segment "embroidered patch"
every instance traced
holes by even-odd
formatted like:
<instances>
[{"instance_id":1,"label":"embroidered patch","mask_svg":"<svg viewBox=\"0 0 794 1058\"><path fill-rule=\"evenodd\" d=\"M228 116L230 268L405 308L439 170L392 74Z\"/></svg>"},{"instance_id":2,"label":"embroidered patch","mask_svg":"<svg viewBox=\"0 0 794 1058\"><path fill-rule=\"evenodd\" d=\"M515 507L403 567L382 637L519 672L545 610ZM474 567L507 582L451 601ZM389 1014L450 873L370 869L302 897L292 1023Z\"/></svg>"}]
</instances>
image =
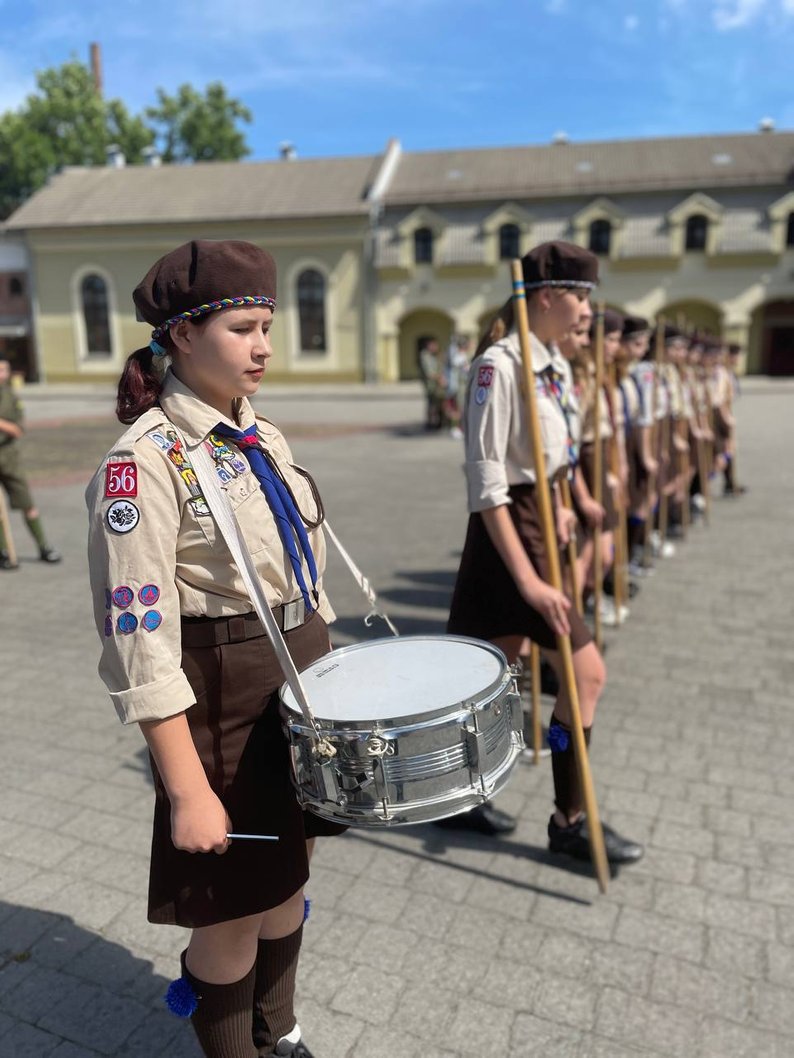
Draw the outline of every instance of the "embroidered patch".
<instances>
[{"instance_id":1,"label":"embroidered patch","mask_svg":"<svg viewBox=\"0 0 794 1058\"><path fill-rule=\"evenodd\" d=\"M176 442L176 438L170 438L161 432L159 431L153 431L147 434L147 435L162 451L167 452L172 448Z\"/></svg>"},{"instance_id":2,"label":"embroidered patch","mask_svg":"<svg viewBox=\"0 0 794 1058\"><path fill-rule=\"evenodd\" d=\"M235 475L219 464L215 466L220 482L225 484L234 479Z\"/></svg>"},{"instance_id":3,"label":"embroidered patch","mask_svg":"<svg viewBox=\"0 0 794 1058\"><path fill-rule=\"evenodd\" d=\"M105 588L105 608L110 610L112 603L112 597L110 589Z\"/></svg>"},{"instance_id":4,"label":"embroidered patch","mask_svg":"<svg viewBox=\"0 0 794 1058\"><path fill-rule=\"evenodd\" d=\"M139 601L147 607L153 606L158 600L160 596L160 590L158 586L150 583L141 587L138 594Z\"/></svg>"},{"instance_id":5,"label":"embroidered patch","mask_svg":"<svg viewBox=\"0 0 794 1058\"><path fill-rule=\"evenodd\" d=\"M488 388L484 387L478 387L475 393L475 400L476 404L480 405L484 404L488 396Z\"/></svg>"},{"instance_id":6,"label":"embroidered patch","mask_svg":"<svg viewBox=\"0 0 794 1058\"><path fill-rule=\"evenodd\" d=\"M204 497L202 496L197 496L188 500L188 503L196 516L209 516L211 513Z\"/></svg>"},{"instance_id":7,"label":"embroidered patch","mask_svg":"<svg viewBox=\"0 0 794 1058\"><path fill-rule=\"evenodd\" d=\"M133 530L137 525L140 519L140 512L136 505L127 500L118 500L111 504L106 513L106 520L110 529L117 533L124 534Z\"/></svg>"},{"instance_id":8,"label":"embroidered patch","mask_svg":"<svg viewBox=\"0 0 794 1058\"><path fill-rule=\"evenodd\" d=\"M131 612L126 612L121 614L117 621L117 627L119 632L123 634L130 634L136 631L138 624L138 620Z\"/></svg>"},{"instance_id":9,"label":"embroidered patch","mask_svg":"<svg viewBox=\"0 0 794 1058\"><path fill-rule=\"evenodd\" d=\"M491 386L494 372L494 367L491 365L484 365L479 367L477 379L477 386L482 387L487 389Z\"/></svg>"},{"instance_id":10,"label":"embroidered patch","mask_svg":"<svg viewBox=\"0 0 794 1058\"><path fill-rule=\"evenodd\" d=\"M109 614L105 616L104 625L104 633L105 637L110 637L113 632L113 622L112 618Z\"/></svg>"},{"instance_id":11,"label":"embroidered patch","mask_svg":"<svg viewBox=\"0 0 794 1058\"><path fill-rule=\"evenodd\" d=\"M122 462L118 463L108 463L106 469L106 481L105 494L107 498L117 499L123 497L133 498L137 496L137 465L133 462Z\"/></svg>"},{"instance_id":12,"label":"embroidered patch","mask_svg":"<svg viewBox=\"0 0 794 1058\"><path fill-rule=\"evenodd\" d=\"M149 610L144 615L141 621L142 627L147 631L154 631L162 624L162 616L160 612L156 610Z\"/></svg>"},{"instance_id":13,"label":"embroidered patch","mask_svg":"<svg viewBox=\"0 0 794 1058\"><path fill-rule=\"evenodd\" d=\"M121 586L114 589L111 596L114 604L121 609L125 609L130 606L134 599L134 592L129 586Z\"/></svg>"}]
</instances>

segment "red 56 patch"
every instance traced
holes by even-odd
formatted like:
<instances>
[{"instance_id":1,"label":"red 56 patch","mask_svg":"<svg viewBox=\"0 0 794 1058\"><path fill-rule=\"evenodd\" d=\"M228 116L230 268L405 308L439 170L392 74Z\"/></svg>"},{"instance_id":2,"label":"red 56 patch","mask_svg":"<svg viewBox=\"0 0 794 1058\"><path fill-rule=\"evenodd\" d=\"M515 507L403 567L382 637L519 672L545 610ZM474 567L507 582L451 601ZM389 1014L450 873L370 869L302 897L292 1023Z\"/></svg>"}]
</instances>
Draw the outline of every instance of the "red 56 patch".
<instances>
[{"instance_id":1,"label":"red 56 patch","mask_svg":"<svg viewBox=\"0 0 794 1058\"><path fill-rule=\"evenodd\" d=\"M491 365L484 365L479 367L478 371L477 382L477 387L488 388L491 386L494 372L494 367Z\"/></svg>"},{"instance_id":2,"label":"red 56 patch","mask_svg":"<svg viewBox=\"0 0 794 1058\"><path fill-rule=\"evenodd\" d=\"M106 469L106 479L105 496L112 499L137 497L137 467L135 462L118 462L116 463L108 463Z\"/></svg>"}]
</instances>

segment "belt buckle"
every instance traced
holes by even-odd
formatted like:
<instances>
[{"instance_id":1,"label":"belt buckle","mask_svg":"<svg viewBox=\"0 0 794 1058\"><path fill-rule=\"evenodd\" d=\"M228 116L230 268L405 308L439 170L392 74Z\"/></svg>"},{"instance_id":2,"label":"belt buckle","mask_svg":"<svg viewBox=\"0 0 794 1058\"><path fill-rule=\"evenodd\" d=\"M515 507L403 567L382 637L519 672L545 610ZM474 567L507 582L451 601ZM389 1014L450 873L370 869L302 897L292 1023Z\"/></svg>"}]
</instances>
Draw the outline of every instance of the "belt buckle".
<instances>
[{"instance_id":1,"label":"belt buckle","mask_svg":"<svg viewBox=\"0 0 794 1058\"><path fill-rule=\"evenodd\" d=\"M305 604L303 598L300 598L291 602L282 604L283 612L283 631L287 632L299 626L304 622L305 614Z\"/></svg>"}]
</instances>

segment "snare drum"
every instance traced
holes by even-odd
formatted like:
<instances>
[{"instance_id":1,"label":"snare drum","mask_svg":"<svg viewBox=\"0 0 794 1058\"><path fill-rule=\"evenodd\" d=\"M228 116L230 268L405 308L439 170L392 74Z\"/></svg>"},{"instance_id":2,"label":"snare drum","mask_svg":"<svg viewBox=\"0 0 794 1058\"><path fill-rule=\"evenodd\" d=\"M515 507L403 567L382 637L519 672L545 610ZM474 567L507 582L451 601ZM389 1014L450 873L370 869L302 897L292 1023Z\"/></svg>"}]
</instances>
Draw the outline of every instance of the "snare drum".
<instances>
[{"instance_id":1,"label":"snare drum","mask_svg":"<svg viewBox=\"0 0 794 1058\"><path fill-rule=\"evenodd\" d=\"M355 826L380 827L431 821L463 812L492 797L505 785L523 747L521 706L515 680L502 651L486 642L455 636L414 636L371 641L335 650L302 671L301 680L319 728L337 751L331 759L315 756L313 736L289 687L281 688L283 718L290 745L296 791L302 806L325 818Z\"/></svg>"}]
</instances>

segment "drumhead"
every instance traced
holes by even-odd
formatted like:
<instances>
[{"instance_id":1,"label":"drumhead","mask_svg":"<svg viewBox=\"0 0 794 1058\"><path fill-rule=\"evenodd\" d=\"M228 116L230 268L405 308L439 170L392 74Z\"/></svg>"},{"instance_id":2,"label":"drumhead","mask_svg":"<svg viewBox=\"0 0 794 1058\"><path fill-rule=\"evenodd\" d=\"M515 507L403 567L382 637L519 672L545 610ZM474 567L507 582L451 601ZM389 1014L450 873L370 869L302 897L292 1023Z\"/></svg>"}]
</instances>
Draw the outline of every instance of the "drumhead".
<instances>
[{"instance_id":1,"label":"drumhead","mask_svg":"<svg viewBox=\"0 0 794 1058\"><path fill-rule=\"evenodd\" d=\"M494 646L477 640L451 636L417 636L375 640L336 650L326 655L300 673L310 707L318 719L332 721L383 721L443 710L464 702L486 698L500 686L507 668L505 656ZM300 713L295 697L285 684L280 693L289 711Z\"/></svg>"}]
</instances>

